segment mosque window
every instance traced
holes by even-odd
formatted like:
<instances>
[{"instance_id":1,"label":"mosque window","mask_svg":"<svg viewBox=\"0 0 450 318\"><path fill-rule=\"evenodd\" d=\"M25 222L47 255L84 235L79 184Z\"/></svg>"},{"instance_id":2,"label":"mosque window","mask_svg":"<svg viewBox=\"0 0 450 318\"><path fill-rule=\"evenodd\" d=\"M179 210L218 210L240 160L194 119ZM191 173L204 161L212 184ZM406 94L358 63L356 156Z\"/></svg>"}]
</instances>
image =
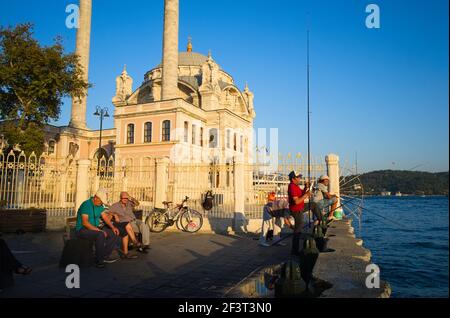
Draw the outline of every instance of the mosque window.
<instances>
[{"instance_id":1,"label":"mosque window","mask_svg":"<svg viewBox=\"0 0 450 318\"><path fill-rule=\"evenodd\" d=\"M48 143L48 152L49 156L50 154L54 154L55 152L56 141L52 140L51 139Z\"/></svg>"},{"instance_id":2,"label":"mosque window","mask_svg":"<svg viewBox=\"0 0 450 318\"><path fill-rule=\"evenodd\" d=\"M149 143L152 142L152 122L146 122L144 126L144 141L145 143Z\"/></svg>"},{"instance_id":3,"label":"mosque window","mask_svg":"<svg viewBox=\"0 0 450 318\"><path fill-rule=\"evenodd\" d=\"M188 143L186 142L188 142L188 134L189 124L186 120L184 123L184 142Z\"/></svg>"},{"instance_id":4,"label":"mosque window","mask_svg":"<svg viewBox=\"0 0 450 318\"><path fill-rule=\"evenodd\" d=\"M233 144L233 150L236 151L237 151L237 135L238 134L234 133Z\"/></svg>"},{"instance_id":5,"label":"mosque window","mask_svg":"<svg viewBox=\"0 0 450 318\"><path fill-rule=\"evenodd\" d=\"M134 144L134 124L128 124L127 129L127 144Z\"/></svg>"},{"instance_id":6,"label":"mosque window","mask_svg":"<svg viewBox=\"0 0 450 318\"><path fill-rule=\"evenodd\" d=\"M204 145L203 140L204 136L202 135L204 135L204 131L203 127L200 127L200 146L203 147Z\"/></svg>"},{"instance_id":7,"label":"mosque window","mask_svg":"<svg viewBox=\"0 0 450 318\"><path fill-rule=\"evenodd\" d=\"M231 147L231 131L229 130L227 130L226 142L226 146L229 150Z\"/></svg>"},{"instance_id":8,"label":"mosque window","mask_svg":"<svg viewBox=\"0 0 450 318\"><path fill-rule=\"evenodd\" d=\"M171 125L170 120L164 120L162 126L162 141L170 141L170 127Z\"/></svg>"},{"instance_id":9,"label":"mosque window","mask_svg":"<svg viewBox=\"0 0 450 318\"><path fill-rule=\"evenodd\" d=\"M192 144L195 145L196 143L196 125L193 124L192 127Z\"/></svg>"},{"instance_id":10,"label":"mosque window","mask_svg":"<svg viewBox=\"0 0 450 318\"><path fill-rule=\"evenodd\" d=\"M241 134L240 139L240 151L242 154L243 150L243 137Z\"/></svg>"},{"instance_id":11,"label":"mosque window","mask_svg":"<svg viewBox=\"0 0 450 318\"><path fill-rule=\"evenodd\" d=\"M216 148L218 145L218 130L215 128L213 128L209 130L209 148Z\"/></svg>"}]
</instances>

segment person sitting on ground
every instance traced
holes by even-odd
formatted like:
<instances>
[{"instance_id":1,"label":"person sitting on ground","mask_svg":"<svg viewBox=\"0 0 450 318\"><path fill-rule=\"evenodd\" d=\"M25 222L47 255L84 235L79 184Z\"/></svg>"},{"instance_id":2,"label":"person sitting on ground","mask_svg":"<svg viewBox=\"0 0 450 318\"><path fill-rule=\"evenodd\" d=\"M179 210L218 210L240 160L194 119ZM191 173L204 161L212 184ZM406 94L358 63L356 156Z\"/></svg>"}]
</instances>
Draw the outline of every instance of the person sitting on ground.
<instances>
[{"instance_id":1,"label":"person sitting on ground","mask_svg":"<svg viewBox=\"0 0 450 318\"><path fill-rule=\"evenodd\" d=\"M274 229L273 218L271 212L271 208L275 199L275 194L276 193L272 192L268 194L267 202L263 209L261 232L259 241L259 245L266 247L272 246L269 242L268 233L272 232L272 234Z\"/></svg>"},{"instance_id":2,"label":"person sitting on ground","mask_svg":"<svg viewBox=\"0 0 450 318\"><path fill-rule=\"evenodd\" d=\"M281 227L281 219L283 219L287 225L292 226L287 218L285 218L285 213L288 212L287 206L287 202L283 200L276 200L276 193L271 191L268 195L268 203L264 206L263 211L263 216L260 239L259 240L259 245L267 247L274 245L268 242L273 239L277 242L278 241L277 245L285 246L286 244L280 241Z\"/></svg>"},{"instance_id":3,"label":"person sitting on ground","mask_svg":"<svg viewBox=\"0 0 450 318\"><path fill-rule=\"evenodd\" d=\"M3 239L0 239L0 293L3 288L11 286L13 284L13 280L7 282L7 277L12 275L12 273L23 275L27 275L31 273L32 269L28 266L24 265L17 260Z\"/></svg>"},{"instance_id":4,"label":"person sitting on ground","mask_svg":"<svg viewBox=\"0 0 450 318\"><path fill-rule=\"evenodd\" d=\"M116 216L122 222L126 222L130 223L126 227L129 238L136 247L137 245L137 250L142 253L146 253L149 248L150 240L150 229L148 225L141 220L137 220L132 210L140 204L136 199L132 197L126 192L120 192L120 201L115 203L110 207L109 211ZM138 241L135 234L136 232L142 234L142 244Z\"/></svg>"},{"instance_id":5,"label":"person sitting on ground","mask_svg":"<svg viewBox=\"0 0 450 318\"><path fill-rule=\"evenodd\" d=\"M330 222L334 220L333 213L336 210L338 201L337 199L337 195L331 194L329 192L329 178L327 175L323 175L319 178L317 190L315 192L313 200L314 200L322 212L326 208L328 209L331 205L331 208L327 216L327 221Z\"/></svg>"},{"instance_id":6,"label":"person sitting on ground","mask_svg":"<svg viewBox=\"0 0 450 318\"><path fill-rule=\"evenodd\" d=\"M299 186L302 176L299 172L295 171L291 171L289 174L290 183L288 187L289 209L290 213L294 218L294 230L292 244L292 248L291 253L294 255L299 255L299 247L301 234L303 231L303 213L311 210L316 218L314 225L317 225L322 216L320 211L316 203L312 202L308 202L308 205L303 202L310 197L310 186L309 182L306 182L303 191Z\"/></svg>"},{"instance_id":7,"label":"person sitting on ground","mask_svg":"<svg viewBox=\"0 0 450 318\"><path fill-rule=\"evenodd\" d=\"M112 224L108 215L105 211L105 205L107 205L107 193L105 189L99 189L95 195L82 203L77 212L76 236L81 239L87 239L95 242L95 246L96 266L99 268L104 268L106 263L113 263L119 259L110 256L118 241L119 229ZM101 218L106 225L100 228Z\"/></svg>"}]
</instances>

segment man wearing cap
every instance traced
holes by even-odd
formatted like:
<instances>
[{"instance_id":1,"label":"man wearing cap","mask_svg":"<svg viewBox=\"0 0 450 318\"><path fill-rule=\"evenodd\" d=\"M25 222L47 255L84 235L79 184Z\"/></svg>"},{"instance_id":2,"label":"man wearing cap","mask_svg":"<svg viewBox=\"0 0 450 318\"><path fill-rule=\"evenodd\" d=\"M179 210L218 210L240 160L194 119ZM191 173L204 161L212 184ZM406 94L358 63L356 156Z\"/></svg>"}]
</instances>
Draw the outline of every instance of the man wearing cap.
<instances>
[{"instance_id":1,"label":"man wearing cap","mask_svg":"<svg viewBox=\"0 0 450 318\"><path fill-rule=\"evenodd\" d=\"M295 255L299 255L299 249L300 239L303 227L303 212L311 210L316 217L316 221L315 224L317 224L321 218L321 213L316 203L312 202L309 202L305 205L304 201L310 196L310 186L309 182L306 183L303 191L299 186L302 175L296 171L291 171L289 174L290 183L288 187L289 209L295 221L293 237L291 254Z\"/></svg>"},{"instance_id":2,"label":"man wearing cap","mask_svg":"<svg viewBox=\"0 0 450 318\"><path fill-rule=\"evenodd\" d=\"M150 230L148 225L141 220L136 219L133 209L140 204L136 199L132 197L126 192L120 192L120 201L113 204L109 209L109 213L113 214L118 222L126 222L130 224L126 228L128 235L131 240L137 247L139 252L146 253L150 243ZM136 240L135 232L142 234L142 245ZM125 240L129 240L126 237Z\"/></svg>"},{"instance_id":3,"label":"man wearing cap","mask_svg":"<svg viewBox=\"0 0 450 318\"><path fill-rule=\"evenodd\" d=\"M324 208L332 207L327 217L327 221L331 221L334 220L333 215L334 210L337 208L337 196L329 193L328 186L329 188L329 177L326 175L322 175L319 179L317 190L315 191L314 198L314 203L315 201L322 212Z\"/></svg>"},{"instance_id":4,"label":"man wearing cap","mask_svg":"<svg viewBox=\"0 0 450 318\"><path fill-rule=\"evenodd\" d=\"M105 211L105 205L107 205L107 193L105 189L99 189L95 195L82 203L77 212L76 234L78 238L91 240L95 242L95 247L96 265L99 269L105 267L105 263L113 263L119 259L110 256L118 241L119 230L112 224L109 217ZM101 219L102 218L106 226L99 228Z\"/></svg>"}]
</instances>

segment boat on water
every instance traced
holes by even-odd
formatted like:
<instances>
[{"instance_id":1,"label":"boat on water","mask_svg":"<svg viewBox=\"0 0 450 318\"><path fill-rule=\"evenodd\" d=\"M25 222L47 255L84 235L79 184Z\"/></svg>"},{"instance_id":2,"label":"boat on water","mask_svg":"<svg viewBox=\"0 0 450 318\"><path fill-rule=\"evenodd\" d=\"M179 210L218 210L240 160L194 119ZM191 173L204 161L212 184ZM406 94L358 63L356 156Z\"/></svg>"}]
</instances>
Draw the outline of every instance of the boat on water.
<instances>
[{"instance_id":1,"label":"boat on water","mask_svg":"<svg viewBox=\"0 0 450 318\"><path fill-rule=\"evenodd\" d=\"M395 196L400 197L402 196L402 193L399 191L398 190L395 194Z\"/></svg>"},{"instance_id":2,"label":"boat on water","mask_svg":"<svg viewBox=\"0 0 450 318\"><path fill-rule=\"evenodd\" d=\"M391 194L391 192L387 191L381 191L381 196L390 196Z\"/></svg>"}]
</instances>

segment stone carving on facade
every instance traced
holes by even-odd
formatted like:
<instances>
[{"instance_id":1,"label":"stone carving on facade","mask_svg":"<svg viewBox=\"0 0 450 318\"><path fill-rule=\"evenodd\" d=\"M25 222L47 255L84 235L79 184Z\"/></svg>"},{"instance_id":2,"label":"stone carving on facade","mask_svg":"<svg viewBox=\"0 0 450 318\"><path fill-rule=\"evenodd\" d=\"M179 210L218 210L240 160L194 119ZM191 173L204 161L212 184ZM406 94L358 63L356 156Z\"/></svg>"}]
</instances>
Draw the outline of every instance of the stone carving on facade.
<instances>
[{"instance_id":1,"label":"stone carving on facade","mask_svg":"<svg viewBox=\"0 0 450 318\"><path fill-rule=\"evenodd\" d=\"M248 105L248 109L249 113L253 119L256 117L256 114L254 110L254 94L250 91L247 83L246 83L243 94L246 101Z\"/></svg>"},{"instance_id":2,"label":"stone carving on facade","mask_svg":"<svg viewBox=\"0 0 450 318\"><path fill-rule=\"evenodd\" d=\"M116 94L114 98L113 97L113 102L124 101L132 94L132 90L133 80L128 74L126 70L126 66L125 66L123 71L120 76L119 75L116 79Z\"/></svg>"},{"instance_id":3,"label":"stone carving on facade","mask_svg":"<svg viewBox=\"0 0 450 318\"><path fill-rule=\"evenodd\" d=\"M199 90L206 91L208 90L218 94L221 92L219 84L219 67L212 58L211 53L209 53L207 61L202 65L202 83Z\"/></svg>"}]
</instances>

